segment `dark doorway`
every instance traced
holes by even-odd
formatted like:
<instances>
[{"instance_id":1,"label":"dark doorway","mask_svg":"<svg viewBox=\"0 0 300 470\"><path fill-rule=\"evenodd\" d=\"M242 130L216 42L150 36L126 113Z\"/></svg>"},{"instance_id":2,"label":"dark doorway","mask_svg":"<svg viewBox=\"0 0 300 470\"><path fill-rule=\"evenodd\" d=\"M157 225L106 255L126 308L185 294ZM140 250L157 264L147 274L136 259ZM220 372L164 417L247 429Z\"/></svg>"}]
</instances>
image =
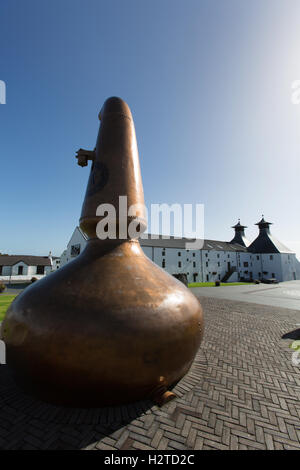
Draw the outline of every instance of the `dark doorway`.
<instances>
[{"instance_id":1,"label":"dark doorway","mask_svg":"<svg viewBox=\"0 0 300 470\"><path fill-rule=\"evenodd\" d=\"M43 275L45 271L45 267L43 266L37 266L37 269L36 274Z\"/></svg>"},{"instance_id":2,"label":"dark doorway","mask_svg":"<svg viewBox=\"0 0 300 470\"><path fill-rule=\"evenodd\" d=\"M18 266L18 275L22 275L23 273L23 266Z\"/></svg>"},{"instance_id":3,"label":"dark doorway","mask_svg":"<svg viewBox=\"0 0 300 470\"><path fill-rule=\"evenodd\" d=\"M231 267L231 263L229 261L227 264L227 271L230 271Z\"/></svg>"}]
</instances>

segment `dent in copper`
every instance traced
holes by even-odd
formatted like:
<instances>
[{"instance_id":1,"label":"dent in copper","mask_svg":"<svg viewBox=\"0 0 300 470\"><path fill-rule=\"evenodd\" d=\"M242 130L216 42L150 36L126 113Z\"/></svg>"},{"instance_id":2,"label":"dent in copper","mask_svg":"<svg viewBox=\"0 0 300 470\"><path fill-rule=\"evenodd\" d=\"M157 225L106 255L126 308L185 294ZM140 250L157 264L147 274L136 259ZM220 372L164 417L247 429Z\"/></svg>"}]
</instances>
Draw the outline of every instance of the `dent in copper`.
<instances>
[{"instance_id":1,"label":"dent in copper","mask_svg":"<svg viewBox=\"0 0 300 470\"><path fill-rule=\"evenodd\" d=\"M203 332L202 310L199 301L183 284L172 277L145 256L137 240L99 240L95 235L95 229L98 219L95 215L96 207L103 202L110 202L118 206L118 195L128 195L129 204L143 203L144 199L133 120L128 105L118 98L109 98L101 109L101 124L80 221L81 227L89 236L86 248L78 257L57 271L28 287L12 303L2 324L1 335L6 344L7 363L13 370L16 380L24 390L45 401L67 406L98 407L125 403L151 397L161 404L175 397L168 390L188 372L200 344ZM144 215L142 211L137 215L143 219Z\"/></svg>"}]
</instances>

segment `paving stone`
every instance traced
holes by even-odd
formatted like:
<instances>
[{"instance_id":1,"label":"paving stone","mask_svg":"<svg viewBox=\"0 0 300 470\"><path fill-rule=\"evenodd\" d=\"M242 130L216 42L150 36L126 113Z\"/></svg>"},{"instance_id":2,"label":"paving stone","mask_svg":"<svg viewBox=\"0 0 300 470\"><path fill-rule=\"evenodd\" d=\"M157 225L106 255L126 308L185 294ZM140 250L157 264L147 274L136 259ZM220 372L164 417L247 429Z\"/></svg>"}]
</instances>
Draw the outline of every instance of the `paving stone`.
<instances>
[{"instance_id":1,"label":"paving stone","mask_svg":"<svg viewBox=\"0 0 300 470\"><path fill-rule=\"evenodd\" d=\"M213 449L279 449L300 449L300 369L291 364L290 340L281 339L283 335L296 329L295 323L300 323L300 311L201 297L206 322L204 339L190 371L174 388L177 398L161 408L147 400L126 406L100 408L95 410L69 409L47 405L22 394L15 385L11 377L8 366L0 365L0 449L72 449L103 450L156 449L160 450Z\"/></svg>"}]
</instances>

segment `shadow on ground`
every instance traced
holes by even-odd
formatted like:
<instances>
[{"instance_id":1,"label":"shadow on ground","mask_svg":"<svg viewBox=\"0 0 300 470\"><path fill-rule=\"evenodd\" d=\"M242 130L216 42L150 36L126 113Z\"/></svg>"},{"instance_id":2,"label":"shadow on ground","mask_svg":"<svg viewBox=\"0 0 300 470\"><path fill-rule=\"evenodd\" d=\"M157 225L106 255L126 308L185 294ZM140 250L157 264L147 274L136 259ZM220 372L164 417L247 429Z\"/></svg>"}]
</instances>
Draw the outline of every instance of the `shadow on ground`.
<instances>
[{"instance_id":1,"label":"shadow on ground","mask_svg":"<svg viewBox=\"0 0 300 470\"><path fill-rule=\"evenodd\" d=\"M116 435L133 420L145 413L153 406L153 402L146 400L123 406L91 409L77 409L54 406L44 403L24 394L15 384L8 366L0 364L0 449L58 449L71 450L85 448L107 436ZM125 438L124 442L120 442L120 449L126 449L127 443Z\"/></svg>"},{"instance_id":2,"label":"shadow on ground","mask_svg":"<svg viewBox=\"0 0 300 470\"><path fill-rule=\"evenodd\" d=\"M300 339L300 329L296 329L296 330L291 331L283 335L282 334L282 339L293 339L295 340Z\"/></svg>"}]
</instances>

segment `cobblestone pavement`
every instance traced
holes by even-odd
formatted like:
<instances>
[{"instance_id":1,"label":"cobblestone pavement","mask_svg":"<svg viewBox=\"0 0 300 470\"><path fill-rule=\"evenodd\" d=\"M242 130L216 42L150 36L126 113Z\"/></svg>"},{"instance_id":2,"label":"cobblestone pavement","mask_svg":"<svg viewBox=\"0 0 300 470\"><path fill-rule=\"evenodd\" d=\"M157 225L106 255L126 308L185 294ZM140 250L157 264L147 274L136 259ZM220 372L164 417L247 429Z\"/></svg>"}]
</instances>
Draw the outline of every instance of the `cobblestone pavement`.
<instances>
[{"instance_id":1,"label":"cobblestone pavement","mask_svg":"<svg viewBox=\"0 0 300 470\"><path fill-rule=\"evenodd\" d=\"M227 449L300 449L300 368L291 364L291 351L288 347L293 337L297 337L300 320L300 311L202 297L201 302L204 308L206 325L204 340L190 372L175 388L178 398L159 408L147 400L128 406L90 410L61 408L41 403L23 395L14 385L7 366L0 366L0 449L105 449L109 450L146 449L174 450Z\"/></svg>"}]
</instances>

